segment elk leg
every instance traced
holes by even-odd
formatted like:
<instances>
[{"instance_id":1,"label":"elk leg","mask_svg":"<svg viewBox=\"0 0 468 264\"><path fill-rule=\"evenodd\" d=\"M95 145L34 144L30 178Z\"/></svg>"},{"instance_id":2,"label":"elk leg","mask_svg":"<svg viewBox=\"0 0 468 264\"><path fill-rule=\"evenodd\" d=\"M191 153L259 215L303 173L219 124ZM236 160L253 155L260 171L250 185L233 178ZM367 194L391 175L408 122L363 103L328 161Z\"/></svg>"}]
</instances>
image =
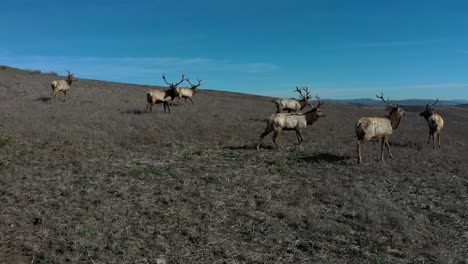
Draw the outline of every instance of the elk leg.
<instances>
[{"instance_id":1,"label":"elk leg","mask_svg":"<svg viewBox=\"0 0 468 264\"><path fill-rule=\"evenodd\" d=\"M303 131L301 130L297 130L296 133L299 143L298 141L298 145L301 151L304 151L302 144L303 138L303 134L302 136Z\"/></svg>"},{"instance_id":2,"label":"elk leg","mask_svg":"<svg viewBox=\"0 0 468 264\"><path fill-rule=\"evenodd\" d=\"M385 143L387 150L389 154L389 156L392 160L393 158L393 156L391 152L390 145L387 138L386 140L385 138Z\"/></svg>"},{"instance_id":3,"label":"elk leg","mask_svg":"<svg viewBox=\"0 0 468 264\"><path fill-rule=\"evenodd\" d=\"M272 139L276 146L278 151L282 151L278 144L278 139L280 132L281 134L281 129L277 129L279 130L275 130L273 137L273 139Z\"/></svg>"},{"instance_id":4,"label":"elk leg","mask_svg":"<svg viewBox=\"0 0 468 264\"><path fill-rule=\"evenodd\" d=\"M269 127L268 126L265 130L260 136L259 140L257 144L257 150L261 149L260 148L260 145L264 137L273 131L273 129Z\"/></svg>"},{"instance_id":5,"label":"elk leg","mask_svg":"<svg viewBox=\"0 0 468 264\"><path fill-rule=\"evenodd\" d=\"M170 113L170 109L169 104L168 102L165 102L165 106L167 106L168 112L169 113Z\"/></svg>"},{"instance_id":6,"label":"elk leg","mask_svg":"<svg viewBox=\"0 0 468 264\"><path fill-rule=\"evenodd\" d=\"M431 137L432 133L430 130L429 133L427 144L431 143L430 142Z\"/></svg>"},{"instance_id":7,"label":"elk leg","mask_svg":"<svg viewBox=\"0 0 468 264\"><path fill-rule=\"evenodd\" d=\"M382 138L381 143L381 155L380 160L383 161L384 161L384 150L385 138Z\"/></svg>"},{"instance_id":8,"label":"elk leg","mask_svg":"<svg viewBox=\"0 0 468 264\"><path fill-rule=\"evenodd\" d=\"M358 140L357 143L357 155L358 153L357 163L360 164L362 160L361 149L361 144L364 142L360 140Z\"/></svg>"},{"instance_id":9,"label":"elk leg","mask_svg":"<svg viewBox=\"0 0 468 264\"><path fill-rule=\"evenodd\" d=\"M440 142L441 136L441 132L440 130L437 134L438 138L438 145L440 149L441 146Z\"/></svg>"},{"instance_id":10,"label":"elk leg","mask_svg":"<svg viewBox=\"0 0 468 264\"><path fill-rule=\"evenodd\" d=\"M192 104L193 107L194 105L194 104L191 98L190 97L188 98Z\"/></svg>"},{"instance_id":11,"label":"elk leg","mask_svg":"<svg viewBox=\"0 0 468 264\"><path fill-rule=\"evenodd\" d=\"M435 132L432 134L433 144L433 149L435 149L436 140L435 136L437 132Z\"/></svg>"}]
</instances>

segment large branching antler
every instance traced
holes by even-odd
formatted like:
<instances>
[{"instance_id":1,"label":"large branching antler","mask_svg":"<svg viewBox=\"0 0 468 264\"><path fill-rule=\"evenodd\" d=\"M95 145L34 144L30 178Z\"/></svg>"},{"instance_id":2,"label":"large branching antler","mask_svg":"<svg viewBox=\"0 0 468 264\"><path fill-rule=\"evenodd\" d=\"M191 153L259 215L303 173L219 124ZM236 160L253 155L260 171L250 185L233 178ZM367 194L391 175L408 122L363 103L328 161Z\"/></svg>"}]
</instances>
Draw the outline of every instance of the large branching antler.
<instances>
[{"instance_id":1,"label":"large branching antler","mask_svg":"<svg viewBox=\"0 0 468 264\"><path fill-rule=\"evenodd\" d=\"M191 86L191 88L196 88L200 86L202 81L203 80L196 79L198 80L198 84L195 85L190 82L189 78L186 79L187 81Z\"/></svg>"},{"instance_id":2,"label":"large branching antler","mask_svg":"<svg viewBox=\"0 0 468 264\"><path fill-rule=\"evenodd\" d=\"M310 94L309 90L307 86L305 86L300 89L296 85L296 92L298 92L300 96L300 99L303 100L307 101L311 97ZM306 94L305 95L301 92L304 91Z\"/></svg>"},{"instance_id":3,"label":"large branching antler","mask_svg":"<svg viewBox=\"0 0 468 264\"><path fill-rule=\"evenodd\" d=\"M162 75L162 77L166 84L167 84L171 87L175 87L182 83L185 79L185 76L182 72L182 77L180 81L174 84L175 83L169 83L166 78L165 74Z\"/></svg>"},{"instance_id":4,"label":"large branching antler","mask_svg":"<svg viewBox=\"0 0 468 264\"><path fill-rule=\"evenodd\" d=\"M383 93L381 93L381 96L376 95L376 97L381 99L382 101L388 105L393 108L395 107L397 107L389 102L387 101L389 100L388 97L386 101L383 97Z\"/></svg>"}]
</instances>

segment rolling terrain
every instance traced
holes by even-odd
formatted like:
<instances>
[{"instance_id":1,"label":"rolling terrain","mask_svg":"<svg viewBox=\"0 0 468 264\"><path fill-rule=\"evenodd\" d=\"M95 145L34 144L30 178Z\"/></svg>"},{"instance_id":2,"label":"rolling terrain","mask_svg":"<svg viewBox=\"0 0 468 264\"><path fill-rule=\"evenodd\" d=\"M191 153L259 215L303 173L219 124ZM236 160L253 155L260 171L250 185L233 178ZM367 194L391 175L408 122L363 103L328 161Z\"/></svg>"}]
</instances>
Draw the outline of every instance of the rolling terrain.
<instances>
[{"instance_id":1,"label":"rolling terrain","mask_svg":"<svg viewBox=\"0 0 468 264\"><path fill-rule=\"evenodd\" d=\"M60 96L50 101L50 82L61 77L5 67L0 67L0 263L164 263L271 263L468 263L468 107L447 106L435 108L445 119L441 150L426 144L428 129L424 118L418 116L422 106L402 107L408 112L390 140L395 159L379 163L380 144L371 142L363 145L363 165L356 164L354 123L362 116L380 116L386 113L383 106L357 106L327 102L320 108L328 115L304 130L304 152L294 151L295 132L284 132L279 140L284 152L274 150L270 135L265 138L261 150L256 152L255 145L265 126L264 119L275 111L273 98L201 89L193 98L196 107L182 103L171 108L171 114L163 113L163 105L156 105L152 113L144 113L147 91L154 87L86 80L73 83L66 101Z\"/></svg>"}]
</instances>

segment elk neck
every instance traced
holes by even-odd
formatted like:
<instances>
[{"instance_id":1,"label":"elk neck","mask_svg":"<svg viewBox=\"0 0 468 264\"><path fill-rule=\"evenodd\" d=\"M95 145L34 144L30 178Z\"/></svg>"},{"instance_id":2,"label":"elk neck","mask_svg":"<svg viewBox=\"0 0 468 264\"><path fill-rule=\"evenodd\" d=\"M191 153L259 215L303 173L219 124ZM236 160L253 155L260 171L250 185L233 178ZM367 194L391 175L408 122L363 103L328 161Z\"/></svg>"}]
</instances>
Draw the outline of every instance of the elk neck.
<instances>
[{"instance_id":1,"label":"elk neck","mask_svg":"<svg viewBox=\"0 0 468 264\"><path fill-rule=\"evenodd\" d=\"M299 101L300 106L300 110L301 110L306 107L307 103L307 102L308 101L303 99Z\"/></svg>"},{"instance_id":2,"label":"elk neck","mask_svg":"<svg viewBox=\"0 0 468 264\"><path fill-rule=\"evenodd\" d=\"M71 83L72 85L73 79L69 78L68 79L67 77L66 81L70 87Z\"/></svg>"},{"instance_id":3,"label":"elk neck","mask_svg":"<svg viewBox=\"0 0 468 264\"><path fill-rule=\"evenodd\" d=\"M426 120L434 114L432 111L427 111L427 110L423 112L420 114L420 115L424 117Z\"/></svg>"},{"instance_id":4,"label":"elk neck","mask_svg":"<svg viewBox=\"0 0 468 264\"><path fill-rule=\"evenodd\" d=\"M401 116L397 109L392 109L392 110L387 117L388 118L390 119L392 128L395 129L399 126L401 120Z\"/></svg>"},{"instance_id":5,"label":"elk neck","mask_svg":"<svg viewBox=\"0 0 468 264\"><path fill-rule=\"evenodd\" d=\"M318 118L319 117L316 111L317 111L317 108L313 108L313 109L305 113L304 114L306 121L308 125L313 124Z\"/></svg>"}]
</instances>

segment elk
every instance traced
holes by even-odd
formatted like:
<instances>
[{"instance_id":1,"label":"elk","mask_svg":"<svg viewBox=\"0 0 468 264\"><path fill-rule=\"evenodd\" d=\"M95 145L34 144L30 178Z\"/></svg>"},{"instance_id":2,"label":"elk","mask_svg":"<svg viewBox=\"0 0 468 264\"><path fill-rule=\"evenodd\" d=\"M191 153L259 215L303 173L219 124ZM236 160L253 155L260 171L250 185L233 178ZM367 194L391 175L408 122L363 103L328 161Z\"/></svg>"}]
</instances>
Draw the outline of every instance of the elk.
<instances>
[{"instance_id":1,"label":"elk","mask_svg":"<svg viewBox=\"0 0 468 264\"><path fill-rule=\"evenodd\" d=\"M152 90L148 91L147 96L147 101L146 112L152 112L152 109L155 103L156 104L162 103L164 107L164 112L166 112L166 107L167 107L169 114L170 112L169 102L173 100L179 93L179 89L177 86L185 80L185 77L183 73L182 76L181 81L180 81L176 83L171 83L167 82L165 75L163 73L162 77L165 82L169 85L169 89L163 90L164 91L158 90Z\"/></svg>"},{"instance_id":2,"label":"elk","mask_svg":"<svg viewBox=\"0 0 468 264\"><path fill-rule=\"evenodd\" d=\"M438 114L434 112L434 106L438 103L438 98L432 105L426 104L426 107L424 111L419 114L421 116L425 118L429 127L429 135L427 143L429 143L432 136L433 142L433 149L435 149L435 143L436 139L435 136L437 136L437 139L439 148L441 147L440 143L441 131L444 125L444 121L442 117Z\"/></svg>"},{"instance_id":3,"label":"elk","mask_svg":"<svg viewBox=\"0 0 468 264\"><path fill-rule=\"evenodd\" d=\"M185 100L186 103L188 98L192 104L193 107L194 105L194 104L191 98L195 93L199 91L198 87L201 85L201 80L198 79L198 84L195 85L191 83L189 79L187 77L186 81L190 84L191 88L180 88L179 91L179 99L182 98L186 99Z\"/></svg>"},{"instance_id":4,"label":"elk","mask_svg":"<svg viewBox=\"0 0 468 264\"><path fill-rule=\"evenodd\" d=\"M79 80L74 77L74 75L68 70L66 70L68 74L67 79L65 80L55 80L51 82L51 87L53 91L51 95L51 98L55 98L58 93L61 92L64 94L65 98L67 97L67 92L70 88L72 83Z\"/></svg>"},{"instance_id":5,"label":"elk","mask_svg":"<svg viewBox=\"0 0 468 264\"><path fill-rule=\"evenodd\" d=\"M257 144L257 150L260 150L260 145L264 137L273 131L275 132L272 139L276 146L278 151L282 151L281 150L278 144L278 138L280 134L283 130L295 130L298 141L297 145L303 151L302 143L303 139L303 131L307 125L312 125L319 117L323 117L326 115L318 108L323 104L318 96L316 96L318 102L316 107L309 103L307 104L314 108L305 113L274 113L266 120L267 126L264 132L260 136L260 138Z\"/></svg>"},{"instance_id":6,"label":"elk","mask_svg":"<svg viewBox=\"0 0 468 264\"><path fill-rule=\"evenodd\" d=\"M363 117L358 120L355 125L355 129L358 141L357 142L357 151L358 157L356 162L361 163L362 159L361 152L361 145L370 140L374 138L381 138L381 153L380 160L383 161L384 159L384 145L385 145L389 153L390 158L393 158L388 140L392 133L399 125L402 117L406 114L404 110L398 105L391 104L389 101L384 99L382 92L381 96L376 95L376 97L381 99L386 104L391 107L391 109L388 115L384 117Z\"/></svg>"},{"instance_id":7,"label":"elk","mask_svg":"<svg viewBox=\"0 0 468 264\"><path fill-rule=\"evenodd\" d=\"M284 110L288 110L288 112L289 112L293 111L297 113L308 105L308 101L310 98L310 94L307 86L303 86L301 91L298 86L295 91L299 93L300 97L300 101L293 98L282 98L275 101L276 106L277 108L277 112L275 113L280 113ZM304 91L305 95L301 92Z\"/></svg>"}]
</instances>

